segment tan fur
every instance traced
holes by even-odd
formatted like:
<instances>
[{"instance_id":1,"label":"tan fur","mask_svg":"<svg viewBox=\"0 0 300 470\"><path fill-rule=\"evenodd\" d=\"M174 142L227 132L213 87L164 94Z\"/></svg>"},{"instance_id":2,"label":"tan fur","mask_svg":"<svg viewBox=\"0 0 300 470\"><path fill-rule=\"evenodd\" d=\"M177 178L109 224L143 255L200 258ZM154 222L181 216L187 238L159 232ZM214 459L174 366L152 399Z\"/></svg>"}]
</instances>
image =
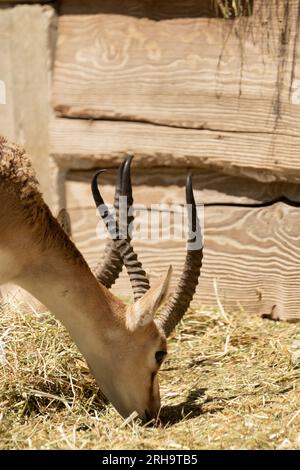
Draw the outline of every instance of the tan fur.
<instances>
[{"instance_id":1,"label":"tan fur","mask_svg":"<svg viewBox=\"0 0 300 470\"><path fill-rule=\"evenodd\" d=\"M39 185L34 171L32 167L30 159L26 154L25 150L19 146L8 142L5 138L0 136L0 185L7 184L17 192L17 194L21 201L31 201L32 203L35 201L41 203L42 198L39 189Z\"/></svg>"},{"instance_id":2,"label":"tan fur","mask_svg":"<svg viewBox=\"0 0 300 470\"><path fill-rule=\"evenodd\" d=\"M53 216L43 200L36 177L29 158L24 150L0 137L0 283L13 282L26 289L49 308L66 327L89 364L100 387L121 414L126 417L135 410L143 418L146 410L148 415L155 416L160 406L159 390L156 374L159 368L155 361L155 352L167 348L164 336L158 329L153 320L155 310L159 307L168 287L170 274L150 290L145 297L139 301L138 308L126 305L110 293L105 287L98 283L81 254ZM128 328L129 319L132 326Z\"/></svg>"},{"instance_id":3,"label":"tan fur","mask_svg":"<svg viewBox=\"0 0 300 470\"><path fill-rule=\"evenodd\" d=\"M0 191L1 199L6 200L6 207L0 209L0 216L5 210L6 222L7 225L11 224L15 226L20 223L23 230L26 228L30 231L35 240L43 250L50 249L55 246L59 246L65 250L65 256L81 263L86 264L82 256L60 227L58 222L52 215L48 207L44 202L39 187L35 172L32 166L31 161L24 149L17 145L9 142L0 136ZM9 220L11 215L14 220Z\"/></svg>"}]
</instances>

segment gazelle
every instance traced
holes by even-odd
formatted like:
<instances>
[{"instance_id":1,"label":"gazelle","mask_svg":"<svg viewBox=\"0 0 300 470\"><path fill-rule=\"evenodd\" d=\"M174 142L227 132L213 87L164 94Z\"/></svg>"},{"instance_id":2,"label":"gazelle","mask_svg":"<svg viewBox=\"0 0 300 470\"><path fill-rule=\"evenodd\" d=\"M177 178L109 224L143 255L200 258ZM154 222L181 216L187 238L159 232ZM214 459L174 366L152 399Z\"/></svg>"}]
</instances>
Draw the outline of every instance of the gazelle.
<instances>
[{"instance_id":1,"label":"gazelle","mask_svg":"<svg viewBox=\"0 0 300 470\"><path fill-rule=\"evenodd\" d=\"M158 319L154 321L154 315L165 299L171 274L171 270L150 288L148 280L128 239L110 241L105 253L103 265L93 274L82 256L43 201L31 162L24 150L0 137L0 284L12 282L26 289L47 307L63 323L85 358L102 391L122 416L127 417L135 410L142 419L150 420L157 417L160 407L160 397L157 373L167 352L166 339L183 316L190 303L198 282L202 258L202 247L195 251L188 250L182 275L175 293ZM135 302L131 305L124 304L108 290L118 276L124 262L133 287ZM117 205L118 194L127 195L131 205L130 159L120 167L115 199ZM194 232L199 226L190 177L187 183L187 202L193 206L193 219L189 228ZM97 174L92 182L92 191L97 206L103 203L97 184Z\"/></svg>"}]
</instances>

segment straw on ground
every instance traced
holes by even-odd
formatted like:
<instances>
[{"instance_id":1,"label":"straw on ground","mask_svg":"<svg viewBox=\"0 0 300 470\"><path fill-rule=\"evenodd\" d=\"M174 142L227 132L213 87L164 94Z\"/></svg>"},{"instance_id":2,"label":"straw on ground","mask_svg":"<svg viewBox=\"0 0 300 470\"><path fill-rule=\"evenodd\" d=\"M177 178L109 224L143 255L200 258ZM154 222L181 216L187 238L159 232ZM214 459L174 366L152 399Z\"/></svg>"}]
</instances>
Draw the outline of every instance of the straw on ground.
<instances>
[{"instance_id":1,"label":"straw on ground","mask_svg":"<svg viewBox=\"0 0 300 470\"><path fill-rule=\"evenodd\" d=\"M189 312L169 343L169 356L160 374L163 402L161 414L162 425L158 428L146 428L130 422L126 425L110 405L106 404L78 351L63 328L50 313L31 313L22 307L6 304L1 306L0 333L5 359L0 366L0 448L5 449L112 449L223 449L253 449L300 448L300 369L291 362L292 346L300 331L300 325L264 320L242 311L224 314L211 309L199 309Z\"/></svg>"}]
</instances>

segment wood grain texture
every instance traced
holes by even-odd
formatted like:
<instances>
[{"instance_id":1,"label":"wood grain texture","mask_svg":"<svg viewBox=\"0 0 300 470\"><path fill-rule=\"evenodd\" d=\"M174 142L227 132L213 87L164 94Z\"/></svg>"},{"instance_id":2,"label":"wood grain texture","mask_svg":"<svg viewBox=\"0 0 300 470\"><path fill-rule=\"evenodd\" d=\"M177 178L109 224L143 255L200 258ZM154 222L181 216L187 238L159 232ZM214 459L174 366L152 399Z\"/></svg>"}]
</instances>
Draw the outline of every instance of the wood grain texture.
<instances>
[{"instance_id":1,"label":"wood grain texture","mask_svg":"<svg viewBox=\"0 0 300 470\"><path fill-rule=\"evenodd\" d=\"M299 0L280 1L272 0L268 2L255 1L253 16L240 18L234 21L200 18L182 18L160 21L115 14L103 13L92 15L63 15L59 20L59 35L56 57L53 102L56 113L60 116L72 117L147 121L166 125L213 130L272 133L297 136L300 130L300 115L299 100L293 98L298 94L299 64Z\"/></svg>"},{"instance_id":2,"label":"wood grain texture","mask_svg":"<svg viewBox=\"0 0 300 470\"><path fill-rule=\"evenodd\" d=\"M285 137L262 133L219 132L203 130L174 128L141 123L82 120L57 118L51 124L51 153L60 166L67 169L88 169L100 166L115 167L123 158L125 152L133 152L135 156L135 164L141 167L154 167L213 168L228 174L248 176L260 181L269 182L277 180L295 182L300 182L299 161L300 137Z\"/></svg>"},{"instance_id":3,"label":"wood grain texture","mask_svg":"<svg viewBox=\"0 0 300 470\"><path fill-rule=\"evenodd\" d=\"M216 305L216 299L213 284L216 278L220 298L227 310L243 308L252 313L271 315L292 321L300 319L300 306L299 302L300 288L300 209L289 207L283 204L277 204L270 208L258 209L223 207L206 208L205 213L205 253L201 279L193 305ZM97 239L96 229L99 219L93 206L89 188L90 172L70 172L67 184L67 206L71 216L74 240L92 267L101 260L105 241ZM226 200L265 200L289 190L289 185L273 184L269 186L245 180L239 180L232 186L233 179L211 172L194 174L195 195L197 201ZM135 240L134 244L151 280L164 273L169 265L173 264L174 272L172 285L174 289L182 268L185 255L185 241ZM133 173L135 204L160 201L184 203L183 175L178 171L164 176L161 170L153 170L146 176L142 171ZM127 297L131 290L124 270L113 290L119 295ZM102 192L108 202L112 201L114 189L113 183L114 175L106 175L102 185ZM298 187L293 187L289 195L297 192ZM166 185L172 179L173 185Z\"/></svg>"},{"instance_id":4,"label":"wood grain texture","mask_svg":"<svg viewBox=\"0 0 300 470\"><path fill-rule=\"evenodd\" d=\"M248 178L228 176L218 172L201 169L195 169L192 173L195 197L198 203L225 202L245 203L264 202L283 196L300 202L300 186L296 184L277 182L267 184L254 181ZM134 198L135 204L157 204L161 203L170 204L176 203L185 204L185 193L184 188L189 170L185 168L170 169L160 168L150 168L145 170L136 166L133 159L132 168L132 182L134 190ZM79 207L91 207L93 201L90 186L94 171L82 171L75 170L67 172L66 195L68 208L73 210ZM117 168L112 168L99 178L104 199L112 204L117 174Z\"/></svg>"},{"instance_id":5,"label":"wood grain texture","mask_svg":"<svg viewBox=\"0 0 300 470\"><path fill-rule=\"evenodd\" d=\"M49 159L49 136L48 129L50 113L50 78L52 62L52 37L55 20L55 12L52 7L45 5L18 5L10 9L0 10L0 79L5 80L7 91L7 105L0 105L0 133L11 140L23 145L31 156L37 174L46 200L50 204L52 193L49 183L50 164Z\"/></svg>"},{"instance_id":6,"label":"wood grain texture","mask_svg":"<svg viewBox=\"0 0 300 470\"><path fill-rule=\"evenodd\" d=\"M7 138L12 139L15 135L14 111L13 100L13 88L11 84L12 82L12 72L10 50L10 38L11 16L10 12L7 10L0 10L0 45L1 43L0 52L0 80L4 81L6 88L6 105L0 104L0 124L1 134L7 135Z\"/></svg>"}]
</instances>

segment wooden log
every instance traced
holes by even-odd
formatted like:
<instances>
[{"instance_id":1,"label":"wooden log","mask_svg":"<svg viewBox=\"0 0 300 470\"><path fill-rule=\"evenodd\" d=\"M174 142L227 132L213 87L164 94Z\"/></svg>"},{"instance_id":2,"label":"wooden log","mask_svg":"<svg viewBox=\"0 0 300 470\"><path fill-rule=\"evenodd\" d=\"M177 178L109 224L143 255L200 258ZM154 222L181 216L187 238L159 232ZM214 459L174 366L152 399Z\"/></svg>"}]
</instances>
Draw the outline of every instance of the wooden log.
<instances>
[{"instance_id":1,"label":"wooden log","mask_svg":"<svg viewBox=\"0 0 300 470\"><path fill-rule=\"evenodd\" d=\"M300 293L300 277L299 273L300 259L300 209L289 207L283 204L277 204L269 208L257 209L226 207L213 207L205 209L205 242L204 261L200 283L194 300L193 305L216 305L216 294L213 283L217 285L217 294L227 310L244 308L248 312L294 321L300 319L299 297ZM72 221L73 239L92 267L101 260L105 242L96 237L96 226L99 221L90 193L91 172L70 172L67 184L67 205ZM289 197L299 189L291 185L273 184L269 186L248 180L239 180L214 173L199 172L194 175L194 183L197 202L217 200L222 201L247 201L255 199L266 200L290 189ZM184 203L184 192L183 185L185 175L179 170L166 174L160 170L148 171L147 177L143 171L133 172L135 204L145 203L149 206L151 202ZM174 268L172 287L174 288L181 272L185 255L185 240L178 241L152 240L135 240L134 245L151 280L164 273L171 263ZM105 200L112 203L115 174L103 176L101 187ZM113 290L117 295L128 297L131 292L127 276L124 270ZM175 183L168 187L167 180Z\"/></svg>"},{"instance_id":2,"label":"wooden log","mask_svg":"<svg viewBox=\"0 0 300 470\"><path fill-rule=\"evenodd\" d=\"M298 23L299 0L282 1L272 0L268 2L256 1L253 16L240 18L235 21L200 18L182 18L160 21L115 14L103 13L92 15L63 15L59 20L59 37L56 56L53 103L58 116L85 118L118 119L153 122L166 125L213 130L273 133L298 136L300 131L299 86L299 32ZM135 2L129 1L122 4L129 7ZM167 2L170 10L174 2Z\"/></svg>"},{"instance_id":3,"label":"wooden log","mask_svg":"<svg viewBox=\"0 0 300 470\"><path fill-rule=\"evenodd\" d=\"M228 176L215 171L203 169L194 169L192 172L195 197L199 203L223 202L244 203L265 202L283 196L295 201L300 201L300 188L298 184L294 184L282 182L276 182L267 184L258 182L248 178ZM135 165L133 159L132 168L132 182L134 190L134 199L136 204L144 204L148 205L161 203L170 204L185 204L185 193L184 189L187 175L190 171L186 168L148 168L147 171ZM66 187L67 205L72 210L81 207L93 207L93 201L90 186L94 171L82 171L74 170L67 173ZM101 178L101 189L105 199L112 204L117 173L117 168L110 168Z\"/></svg>"},{"instance_id":4,"label":"wooden log","mask_svg":"<svg viewBox=\"0 0 300 470\"><path fill-rule=\"evenodd\" d=\"M269 182L277 180L295 182L300 182L299 161L300 137L277 136L272 134L251 132L247 133L229 132L174 128L138 123L78 120L74 119L55 119L51 125L51 153L61 168L70 169L88 169L100 166L115 167L123 158L125 152L132 152L136 155L134 164L140 167L154 167L213 168L228 174L248 176L260 181Z\"/></svg>"}]
</instances>

